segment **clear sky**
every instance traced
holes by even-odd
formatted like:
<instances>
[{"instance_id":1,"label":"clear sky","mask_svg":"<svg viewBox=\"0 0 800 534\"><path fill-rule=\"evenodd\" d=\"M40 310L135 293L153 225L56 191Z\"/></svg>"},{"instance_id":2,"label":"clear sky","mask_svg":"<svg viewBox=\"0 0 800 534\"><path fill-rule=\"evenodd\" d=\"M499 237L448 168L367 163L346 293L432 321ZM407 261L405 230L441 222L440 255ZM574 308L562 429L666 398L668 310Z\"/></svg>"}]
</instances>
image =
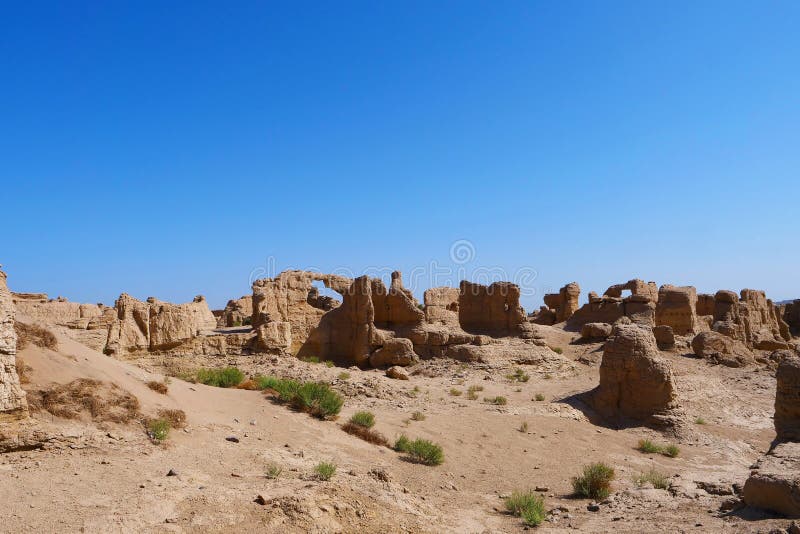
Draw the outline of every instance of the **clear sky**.
<instances>
[{"instance_id":1,"label":"clear sky","mask_svg":"<svg viewBox=\"0 0 800 534\"><path fill-rule=\"evenodd\" d=\"M0 258L14 291L43 291L78 301L111 303L122 292L180 302L205 293L213 307L249 292L251 277L291 268L387 273L392 268L421 273L412 286L418 297L439 271L479 279L486 271L524 282L526 309L539 307L542 293L578 280L585 293L636 277L663 283L696 285L699 290L762 288L775 300L800 297L798 213L800 189L800 2L714 1L425 2L6 2L0 17Z\"/></svg>"}]
</instances>

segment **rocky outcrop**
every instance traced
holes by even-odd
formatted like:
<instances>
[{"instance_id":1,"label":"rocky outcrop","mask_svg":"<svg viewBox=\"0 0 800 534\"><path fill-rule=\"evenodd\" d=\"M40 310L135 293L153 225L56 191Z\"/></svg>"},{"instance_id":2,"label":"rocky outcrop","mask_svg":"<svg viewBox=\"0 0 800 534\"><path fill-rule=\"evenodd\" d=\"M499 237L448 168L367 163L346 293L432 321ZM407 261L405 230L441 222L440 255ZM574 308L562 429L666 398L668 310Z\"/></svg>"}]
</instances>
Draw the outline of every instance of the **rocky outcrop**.
<instances>
[{"instance_id":1,"label":"rocky outcrop","mask_svg":"<svg viewBox=\"0 0 800 534\"><path fill-rule=\"evenodd\" d=\"M658 302L655 311L655 323L657 327L661 325L670 326L676 335L684 335L696 333L698 329L698 323L696 311L697 296L695 287L685 286L681 287L668 285L663 285L659 290Z\"/></svg>"},{"instance_id":2,"label":"rocky outcrop","mask_svg":"<svg viewBox=\"0 0 800 534\"><path fill-rule=\"evenodd\" d=\"M647 424L661 424L674 406L676 396L671 368L668 363L660 357L652 331L639 325L632 324L615 326L611 336L606 342L600 369L600 385L590 394L590 401L595 410L604 417L622 422L630 420Z\"/></svg>"},{"instance_id":3,"label":"rocky outcrop","mask_svg":"<svg viewBox=\"0 0 800 534\"><path fill-rule=\"evenodd\" d=\"M548 294L544 294L544 302L546 307L554 312L555 316L555 322L562 322L568 320L579 308L580 287L576 282L572 282L561 288L558 293Z\"/></svg>"},{"instance_id":4,"label":"rocky outcrop","mask_svg":"<svg viewBox=\"0 0 800 534\"><path fill-rule=\"evenodd\" d=\"M253 312L253 299L252 295L247 295L237 299L229 300L225 308L217 318L217 327L222 328L243 326L251 324Z\"/></svg>"},{"instance_id":5,"label":"rocky outcrop","mask_svg":"<svg viewBox=\"0 0 800 534\"><path fill-rule=\"evenodd\" d=\"M791 335L796 336L800 336L800 299L787 303L782 306L782 312L780 315L781 319L787 324Z\"/></svg>"},{"instance_id":6,"label":"rocky outcrop","mask_svg":"<svg viewBox=\"0 0 800 534\"><path fill-rule=\"evenodd\" d=\"M585 323L603 323L614 324L624 316L634 323L652 327L655 322L655 312L658 295L655 283L635 279L622 284L611 285L602 297L593 292L589 292L589 302L576 311L567 321L567 327L571 330L580 330ZM624 295L624 291L630 291L629 295Z\"/></svg>"},{"instance_id":7,"label":"rocky outcrop","mask_svg":"<svg viewBox=\"0 0 800 534\"><path fill-rule=\"evenodd\" d=\"M661 325L653 327L653 333L659 349L669 349L675 346L675 338L674 333L671 327L666 325Z\"/></svg>"},{"instance_id":8,"label":"rocky outcrop","mask_svg":"<svg viewBox=\"0 0 800 534\"><path fill-rule=\"evenodd\" d=\"M17 339L14 326L15 316L15 310L10 292L7 286L7 275L0 270L0 422L22 418L27 416L27 407L26 396L20 385L16 369L16 345Z\"/></svg>"},{"instance_id":9,"label":"rocky outcrop","mask_svg":"<svg viewBox=\"0 0 800 534\"><path fill-rule=\"evenodd\" d=\"M763 291L745 289L740 292L740 299L734 291L721 290L716 293L713 320L713 330L733 339L741 342L751 349L774 350L789 348L787 341L791 339L788 325L781 318L776 307L765 295Z\"/></svg>"},{"instance_id":10,"label":"rocky outcrop","mask_svg":"<svg viewBox=\"0 0 800 534\"><path fill-rule=\"evenodd\" d=\"M800 442L800 357L784 358L779 365L776 374L776 391L774 425L778 439Z\"/></svg>"},{"instance_id":11,"label":"rocky outcrop","mask_svg":"<svg viewBox=\"0 0 800 534\"><path fill-rule=\"evenodd\" d=\"M429 289L424 292L424 309L426 322L430 324L454 327L459 327L459 310L458 306L459 296L459 289L450 287L438 287Z\"/></svg>"},{"instance_id":12,"label":"rocky outcrop","mask_svg":"<svg viewBox=\"0 0 800 534\"><path fill-rule=\"evenodd\" d=\"M691 344L694 354L707 360L715 364L719 364L731 367L742 367L754 362L754 358L751 352L741 343L729 337L714 331L706 331L699 334L693 338Z\"/></svg>"},{"instance_id":13,"label":"rocky outcrop","mask_svg":"<svg viewBox=\"0 0 800 534\"><path fill-rule=\"evenodd\" d=\"M658 298L658 288L655 282L645 282L639 279L634 279L622 284L616 284L611 286L605 291L604 296L616 298L624 298L623 292L627 290L634 296L638 296L647 297L648 301L657 302Z\"/></svg>"},{"instance_id":14,"label":"rocky outcrop","mask_svg":"<svg viewBox=\"0 0 800 534\"><path fill-rule=\"evenodd\" d=\"M796 357L785 358L780 364L776 374L777 379L774 422L776 431L776 439L770 451L757 462L744 486L743 497L748 505L773 511L794 518L800 517L800 360Z\"/></svg>"},{"instance_id":15,"label":"rocky outcrop","mask_svg":"<svg viewBox=\"0 0 800 534\"><path fill-rule=\"evenodd\" d=\"M699 316L713 316L715 308L715 296L710 294L697 294L696 313Z\"/></svg>"},{"instance_id":16,"label":"rocky outcrop","mask_svg":"<svg viewBox=\"0 0 800 534\"><path fill-rule=\"evenodd\" d=\"M496 337L519 335L521 325L527 321L525 313L519 303L520 293L519 285L508 282L496 282L488 286L463 280L460 285L459 296L459 323L465 331L474 334L484 334Z\"/></svg>"},{"instance_id":17,"label":"rocky outcrop","mask_svg":"<svg viewBox=\"0 0 800 534\"><path fill-rule=\"evenodd\" d=\"M209 331L216 328L216 320L208 307L204 297L198 296L191 303L173 304L159 301L151 296L145 303L127 294L122 294L115 303L116 317L109 328L105 352L109 354L122 354L143 351L166 351L177 347L195 338L203 331Z\"/></svg>"},{"instance_id":18,"label":"rocky outcrop","mask_svg":"<svg viewBox=\"0 0 800 534\"><path fill-rule=\"evenodd\" d=\"M581 329L581 338L585 340L605 340L610 336L613 330L612 325L605 323L585 323Z\"/></svg>"}]
</instances>

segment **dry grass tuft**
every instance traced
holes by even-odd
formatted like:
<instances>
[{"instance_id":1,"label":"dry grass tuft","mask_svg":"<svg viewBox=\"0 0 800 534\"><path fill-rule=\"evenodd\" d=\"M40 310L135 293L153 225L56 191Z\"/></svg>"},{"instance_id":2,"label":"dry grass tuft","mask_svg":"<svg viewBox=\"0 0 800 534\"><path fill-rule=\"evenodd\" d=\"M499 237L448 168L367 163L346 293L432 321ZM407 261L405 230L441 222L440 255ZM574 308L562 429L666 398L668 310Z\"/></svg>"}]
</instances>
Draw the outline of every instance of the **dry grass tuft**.
<instances>
[{"instance_id":1,"label":"dry grass tuft","mask_svg":"<svg viewBox=\"0 0 800 534\"><path fill-rule=\"evenodd\" d=\"M367 427L351 422L348 422L341 426L343 430L349 434L356 436L363 440L374 444L388 447L389 443L386 438L382 434Z\"/></svg>"},{"instance_id":2,"label":"dry grass tuft","mask_svg":"<svg viewBox=\"0 0 800 534\"><path fill-rule=\"evenodd\" d=\"M23 359L19 357L16 357L15 366L17 374L19 378L21 384L26 384L30 383L30 378L28 372L33 369L30 366L26 365Z\"/></svg>"},{"instance_id":3,"label":"dry grass tuft","mask_svg":"<svg viewBox=\"0 0 800 534\"><path fill-rule=\"evenodd\" d=\"M133 420L139 418L139 402L137 398L114 384L110 384L90 379L78 379L66 384L56 385L46 390L32 391L28 393L29 406L36 411L45 411L57 417L68 419L79 419L87 411L93 421L105 422L128 423Z\"/></svg>"},{"instance_id":4,"label":"dry grass tuft","mask_svg":"<svg viewBox=\"0 0 800 534\"><path fill-rule=\"evenodd\" d=\"M146 383L150 389L164 395L166 395L168 391L168 387L165 383L157 381L150 381Z\"/></svg>"},{"instance_id":5,"label":"dry grass tuft","mask_svg":"<svg viewBox=\"0 0 800 534\"><path fill-rule=\"evenodd\" d=\"M56 350L58 345L55 335L50 331L36 325L31 325L15 321L14 326L17 337L17 342L16 347L18 351L23 349L31 344L42 348L46 348L52 350Z\"/></svg>"},{"instance_id":6,"label":"dry grass tuft","mask_svg":"<svg viewBox=\"0 0 800 534\"><path fill-rule=\"evenodd\" d=\"M169 422L171 428L178 429L186 427L186 415L184 411L179 409L162 409L158 411L158 417Z\"/></svg>"}]
</instances>

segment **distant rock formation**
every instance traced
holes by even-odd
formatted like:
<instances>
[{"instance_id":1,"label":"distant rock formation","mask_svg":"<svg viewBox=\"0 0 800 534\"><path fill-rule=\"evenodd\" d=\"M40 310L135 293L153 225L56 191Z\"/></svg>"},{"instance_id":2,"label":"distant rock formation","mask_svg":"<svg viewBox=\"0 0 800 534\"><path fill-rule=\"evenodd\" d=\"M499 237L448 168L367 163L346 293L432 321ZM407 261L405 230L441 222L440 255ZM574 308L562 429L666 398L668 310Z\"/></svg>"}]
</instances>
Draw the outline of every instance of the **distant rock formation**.
<instances>
[{"instance_id":1,"label":"distant rock formation","mask_svg":"<svg viewBox=\"0 0 800 534\"><path fill-rule=\"evenodd\" d=\"M615 326L611 337L606 341L600 368L600 384L590 395L590 401L595 410L606 418L622 422L630 420L645 424L659 425L663 423L670 410L675 407L676 394L671 369L667 361L660 357L654 336L650 329L634 324Z\"/></svg>"},{"instance_id":2,"label":"distant rock formation","mask_svg":"<svg viewBox=\"0 0 800 534\"><path fill-rule=\"evenodd\" d=\"M571 282L560 289L559 293L545 294L544 299L545 306L553 312L554 323L568 320L579 308L580 286L575 282Z\"/></svg>"},{"instance_id":3,"label":"distant rock formation","mask_svg":"<svg viewBox=\"0 0 800 534\"><path fill-rule=\"evenodd\" d=\"M589 293L589 302L573 313L567 321L567 328L574 330L580 330L585 323L604 323L613 324L623 317L627 317L632 322L650 327L654 326L654 316L658 294L655 283L635 279L622 284L612 285L601 298L594 292ZM630 295L622 296L625 290L631 291Z\"/></svg>"},{"instance_id":4,"label":"distant rock formation","mask_svg":"<svg viewBox=\"0 0 800 534\"><path fill-rule=\"evenodd\" d=\"M496 282L488 286L463 280L460 285L458 310L459 314L459 322L464 331L473 334L484 334L495 337L513 336L519 335L521 324L528 322L524 311L519 302L520 294L519 286L509 282Z\"/></svg>"},{"instance_id":5,"label":"distant rock formation","mask_svg":"<svg viewBox=\"0 0 800 534\"><path fill-rule=\"evenodd\" d=\"M658 301L655 311L655 326L670 326L676 335L692 334L698 331L698 323L696 311L697 298L696 289L690 285L681 287L669 285L664 285L659 289Z\"/></svg>"},{"instance_id":6,"label":"distant rock formation","mask_svg":"<svg viewBox=\"0 0 800 534\"><path fill-rule=\"evenodd\" d=\"M455 327L459 327L459 289L450 287L437 287L428 289L424 293L424 309L426 320L429 324Z\"/></svg>"},{"instance_id":7,"label":"distant rock formation","mask_svg":"<svg viewBox=\"0 0 800 534\"><path fill-rule=\"evenodd\" d=\"M252 295L245 295L238 299L229 300L226 306L217 319L217 327L221 328L243 326L251 324L253 312L253 299Z\"/></svg>"},{"instance_id":8,"label":"distant rock formation","mask_svg":"<svg viewBox=\"0 0 800 534\"><path fill-rule=\"evenodd\" d=\"M11 294L7 286L7 275L0 270L0 422L26 417L28 412L25 392L21 388L16 369L16 346L17 338L14 327L15 311Z\"/></svg>"}]
</instances>

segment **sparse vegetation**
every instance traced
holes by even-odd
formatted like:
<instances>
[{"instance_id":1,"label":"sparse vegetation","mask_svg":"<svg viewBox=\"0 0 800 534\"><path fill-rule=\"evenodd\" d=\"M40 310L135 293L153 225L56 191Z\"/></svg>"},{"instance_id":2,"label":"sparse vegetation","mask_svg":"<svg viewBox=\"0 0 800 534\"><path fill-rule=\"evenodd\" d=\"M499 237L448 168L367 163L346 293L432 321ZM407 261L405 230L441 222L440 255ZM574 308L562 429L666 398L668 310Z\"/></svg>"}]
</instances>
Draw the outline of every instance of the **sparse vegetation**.
<instances>
[{"instance_id":1,"label":"sparse vegetation","mask_svg":"<svg viewBox=\"0 0 800 534\"><path fill-rule=\"evenodd\" d=\"M640 487L648 483L650 483L655 489L668 489L669 485L669 480L667 476L654 469L640 473L634 477L634 483Z\"/></svg>"},{"instance_id":2,"label":"sparse vegetation","mask_svg":"<svg viewBox=\"0 0 800 534\"><path fill-rule=\"evenodd\" d=\"M658 454L662 453L663 449L662 447L658 445L647 439L643 439L638 442L637 448L640 452L652 454Z\"/></svg>"},{"instance_id":3,"label":"sparse vegetation","mask_svg":"<svg viewBox=\"0 0 800 534\"><path fill-rule=\"evenodd\" d=\"M363 411L359 411L352 415L349 421L351 423L368 429L373 427L375 423L375 418L373 412Z\"/></svg>"},{"instance_id":4,"label":"sparse vegetation","mask_svg":"<svg viewBox=\"0 0 800 534\"><path fill-rule=\"evenodd\" d=\"M139 409L140 405L136 397L115 385L91 379L78 379L66 384L56 385L48 389L28 391L28 404L33 411L46 411L54 416L69 419L76 419L84 412L88 412L94 421L106 422L127 423L140 417Z\"/></svg>"},{"instance_id":5,"label":"sparse vegetation","mask_svg":"<svg viewBox=\"0 0 800 534\"><path fill-rule=\"evenodd\" d=\"M314 468L315 475L318 480L327 481L332 478L336 471L337 467L334 463L322 461L323 462L318 463Z\"/></svg>"},{"instance_id":6,"label":"sparse vegetation","mask_svg":"<svg viewBox=\"0 0 800 534\"><path fill-rule=\"evenodd\" d=\"M197 370L196 375L197 382L214 387L229 388L237 386L243 381L245 377L244 373L235 367L227 367L222 369L212 369L202 368Z\"/></svg>"},{"instance_id":7,"label":"sparse vegetation","mask_svg":"<svg viewBox=\"0 0 800 534\"><path fill-rule=\"evenodd\" d=\"M674 458L678 456L680 452L680 450L678 446L674 444L669 444L664 448L663 455L667 456L671 458Z\"/></svg>"},{"instance_id":8,"label":"sparse vegetation","mask_svg":"<svg viewBox=\"0 0 800 534\"><path fill-rule=\"evenodd\" d=\"M56 350L58 345L57 339L51 331L33 324L27 324L17 321L13 324L17 336L16 347L18 351L22 350L31 344L42 348L46 348L52 350Z\"/></svg>"},{"instance_id":9,"label":"sparse vegetation","mask_svg":"<svg viewBox=\"0 0 800 534\"><path fill-rule=\"evenodd\" d=\"M518 430L523 433L527 433L529 429L528 423L526 422L522 422Z\"/></svg>"},{"instance_id":10,"label":"sparse vegetation","mask_svg":"<svg viewBox=\"0 0 800 534\"><path fill-rule=\"evenodd\" d=\"M167 439L171 428L169 421L160 417L159 419L152 419L147 422L147 434L152 440L161 442Z\"/></svg>"},{"instance_id":11,"label":"sparse vegetation","mask_svg":"<svg viewBox=\"0 0 800 534\"><path fill-rule=\"evenodd\" d=\"M282 379L271 376L257 376L254 380L260 390L272 390L281 402L289 403L296 409L306 412L316 417L323 419L331 418L339 413L344 403L343 398L326 384L314 382L300 382L289 379Z\"/></svg>"},{"instance_id":12,"label":"sparse vegetation","mask_svg":"<svg viewBox=\"0 0 800 534\"><path fill-rule=\"evenodd\" d=\"M452 388L449 390L449 394L452 396L461 396L463 392L460 390L456 388Z\"/></svg>"},{"instance_id":13,"label":"sparse vegetation","mask_svg":"<svg viewBox=\"0 0 800 534\"><path fill-rule=\"evenodd\" d=\"M549 380L551 380L553 378L552 374L548 373L547 372L544 376L544 379Z\"/></svg>"},{"instance_id":14,"label":"sparse vegetation","mask_svg":"<svg viewBox=\"0 0 800 534\"><path fill-rule=\"evenodd\" d=\"M508 511L513 514L522 518L524 523L528 526L538 526L544 521L545 513L544 498L529 490L524 492L520 491L514 491L511 496L505 499L505 505Z\"/></svg>"},{"instance_id":15,"label":"sparse vegetation","mask_svg":"<svg viewBox=\"0 0 800 534\"><path fill-rule=\"evenodd\" d=\"M540 402L545 400L545 396L543 394L539 393L538 393L534 396L534 400Z\"/></svg>"},{"instance_id":16,"label":"sparse vegetation","mask_svg":"<svg viewBox=\"0 0 800 534\"><path fill-rule=\"evenodd\" d=\"M423 421L427 418L426 417L422 412L417 411L412 414L411 419L414 421Z\"/></svg>"},{"instance_id":17,"label":"sparse vegetation","mask_svg":"<svg viewBox=\"0 0 800 534\"><path fill-rule=\"evenodd\" d=\"M388 440L380 433L368 427L363 426L350 421L342 425L342 429L346 432L370 443L383 446L389 446Z\"/></svg>"},{"instance_id":18,"label":"sparse vegetation","mask_svg":"<svg viewBox=\"0 0 800 534\"><path fill-rule=\"evenodd\" d=\"M154 381L150 381L146 383L150 389L158 393L166 395L168 392L168 386L164 382Z\"/></svg>"},{"instance_id":19,"label":"sparse vegetation","mask_svg":"<svg viewBox=\"0 0 800 534\"><path fill-rule=\"evenodd\" d=\"M310 357L303 358L302 361L309 363L315 364L319 364L320 363L320 359L318 357L314 356L310 356Z\"/></svg>"},{"instance_id":20,"label":"sparse vegetation","mask_svg":"<svg viewBox=\"0 0 800 534\"><path fill-rule=\"evenodd\" d=\"M21 357L17 356L15 362L15 368L21 384L26 384L30 383L30 378L28 374L29 370L31 370L31 367L27 365Z\"/></svg>"},{"instance_id":21,"label":"sparse vegetation","mask_svg":"<svg viewBox=\"0 0 800 534\"><path fill-rule=\"evenodd\" d=\"M549 348L554 352L558 354L563 354L563 349L560 347L556 347L550 346Z\"/></svg>"},{"instance_id":22,"label":"sparse vegetation","mask_svg":"<svg viewBox=\"0 0 800 534\"><path fill-rule=\"evenodd\" d=\"M704 425L706 424L706 420L702 417L697 417L694 422L698 425Z\"/></svg>"},{"instance_id":23,"label":"sparse vegetation","mask_svg":"<svg viewBox=\"0 0 800 534\"><path fill-rule=\"evenodd\" d=\"M517 368L514 373L506 375L506 378L512 381L521 382L529 382L530 376L521 369Z\"/></svg>"},{"instance_id":24,"label":"sparse vegetation","mask_svg":"<svg viewBox=\"0 0 800 534\"><path fill-rule=\"evenodd\" d=\"M341 380L347 380L351 377L350 373L346 372L341 372L340 374L339 372L338 379Z\"/></svg>"},{"instance_id":25,"label":"sparse vegetation","mask_svg":"<svg viewBox=\"0 0 800 534\"><path fill-rule=\"evenodd\" d=\"M483 386L475 385L468 387L467 394L467 399L472 400L477 400L479 397L477 393L483 390Z\"/></svg>"},{"instance_id":26,"label":"sparse vegetation","mask_svg":"<svg viewBox=\"0 0 800 534\"><path fill-rule=\"evenodd\" d=\"M324 363L326 367L331 368L335 366L335 364L333 361L329 360L325 360Z\"/></svg>"},{"instance_id":27,"label":"sparse vegetation","mask_svg":"<svg viewBox=\"0 0 800 534\"><path fill-rule=\"evenodd\" d=\"M171 428L177 429L180 428L184 428L186 425L186 415L184 411L179 409L160 409L158 413L159 418L163 419L169 422Z\"/></svg>"},{"instance_id":28,"label":"sparse vegetation","mask_svg":"<svg viewBox=\"0 0 800 534\"><path fill-rule=\"evenodd\" d=\"M267 466L265 474L266 478L273 480L278 479L282 473L283 469L276 464L271 464Z\"/></svg>"},{"instance_id":29,"label":"sparse vegetation","mask_svg":"<svg viewBox=\"0 0 800 534\"><path fill-rule=\"evenodd\" d=\"M610 493L610 485L615 476L615 472L613 468L604 463L600 462L584 466L583 470L581 475L572 479L573 492L578 497L597 499L605 499Z\"/></svg>"},{"instance_id":30,"label":"sparse vegetation","mask_svg":"<svg viewBox=\"0 0 800 534\"><path fill-rule=\"evenodd\" d=\"M507 403L507 398L503 396L496 396L494 397L486 397L485 396L484 401L490 404L499 405L506 405Z\"/></svg>"},{"instance_id":31,"label":"sparse vegetation","mask_svg":"<svg viewBox=\"0 0 800 534\"><path fill-rule=\"evenodd\" d=\"M401 435L396 441L393 447L396 451L406 453L412 461L432 466L439 465L444 462L444 455L442 447L428 440L419 438L412 442L406 435Z\"/></svg>"}]
</instances>

